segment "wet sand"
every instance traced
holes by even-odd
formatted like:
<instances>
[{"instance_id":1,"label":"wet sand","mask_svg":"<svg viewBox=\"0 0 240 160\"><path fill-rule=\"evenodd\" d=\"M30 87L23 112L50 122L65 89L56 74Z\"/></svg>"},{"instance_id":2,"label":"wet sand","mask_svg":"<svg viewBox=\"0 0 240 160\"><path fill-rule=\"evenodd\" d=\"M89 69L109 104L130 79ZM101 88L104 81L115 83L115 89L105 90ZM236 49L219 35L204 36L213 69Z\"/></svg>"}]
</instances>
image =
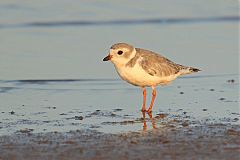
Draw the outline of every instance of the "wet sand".
<instances>
[{"instance_id":1,"label":"wet sand","mask_svg":"<svg viewBox=\"0 0 240 160\"><path fill-rule=\"evenodd\" d=\"M184 119L180 120L178 119L157 127L155 123L150 123L150 121L154 120L154 122L164 119L163 114L152 119L141 119L143 126L143 131L113 134L103 133L91 130L79 130L67 132L60 132L38 133L33 134L28 130L16 133L10 136L0 136L0 159L3 160L8 159L12 160L17 159L23 160L32 159L38 160L43 159L79 159L83 160L87 159L91 160L118 159L116 160L135 159L143 160L150 159L182 159L186 160L199 159L205 160L210 159L215 159L238 160L240 157L240 132L239 125L217 124L194 124L185 121ZM149 122L149 126L146 126L145 122Z\"/></svg>"},{"instance_id":2,"label":"wet sand","mask_svg":"<svg viewBox=\"0 0 240 160\"><path fill-rule=\"evenodd\" d=\"M0 99L1 103L0 122L0 160L57 159L88 159L92 160L115 159L119 160L126 159L185 159L217 159L236 160L240 158L240 129L239 120L240 118L238 92L239 83L237 74L233 76L229 75L225 76L189 77L180 79L168 87L160 88L156 103L151 114L142 114L140 110L139 104L141 104L141 91L117 80L104 80L46 81L1 81L1 95Z\"/></svg>"}]
</instances>

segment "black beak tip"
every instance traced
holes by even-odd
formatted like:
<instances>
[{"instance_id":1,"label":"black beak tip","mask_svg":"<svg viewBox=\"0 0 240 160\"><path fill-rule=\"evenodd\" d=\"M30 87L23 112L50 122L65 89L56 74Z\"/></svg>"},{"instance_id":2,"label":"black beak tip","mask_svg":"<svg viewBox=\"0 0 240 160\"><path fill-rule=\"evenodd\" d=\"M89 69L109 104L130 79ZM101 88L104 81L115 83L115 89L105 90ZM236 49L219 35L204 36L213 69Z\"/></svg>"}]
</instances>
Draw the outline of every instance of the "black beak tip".
<instances>
[{"instance_id":1,"label":"black beak tip","mask_svg":"<svg viewBox=\"0 0 240 160\"><path fill-rule=\"evenodd\" d=\"M103 60L103 61L107 61L110 60L110 56L106 56Z\"/></svg>"}]
</instances>

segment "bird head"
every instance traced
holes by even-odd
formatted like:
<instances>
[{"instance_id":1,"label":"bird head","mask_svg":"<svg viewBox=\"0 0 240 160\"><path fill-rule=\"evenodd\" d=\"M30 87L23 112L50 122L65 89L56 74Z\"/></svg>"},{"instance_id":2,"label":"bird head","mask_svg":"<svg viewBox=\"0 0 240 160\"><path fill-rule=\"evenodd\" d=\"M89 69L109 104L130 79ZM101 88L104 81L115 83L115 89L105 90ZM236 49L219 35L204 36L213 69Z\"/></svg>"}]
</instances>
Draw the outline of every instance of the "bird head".
<instances>
[{"instance_id":1,"label":"bird head","mask_svg":"<svg viewBox=\"0 0 240 160\"><path fill-rule=\"evenodd\" d=\"M105 61L109 61L109 60L115 65L124 65L128 63L130 59L131 59L135 56L136 52L135 48L131 45L124 43L118 43L113 45L112 45L109 52L108 56L107 56L102 60Z\"/></svg>"}]
</instances>

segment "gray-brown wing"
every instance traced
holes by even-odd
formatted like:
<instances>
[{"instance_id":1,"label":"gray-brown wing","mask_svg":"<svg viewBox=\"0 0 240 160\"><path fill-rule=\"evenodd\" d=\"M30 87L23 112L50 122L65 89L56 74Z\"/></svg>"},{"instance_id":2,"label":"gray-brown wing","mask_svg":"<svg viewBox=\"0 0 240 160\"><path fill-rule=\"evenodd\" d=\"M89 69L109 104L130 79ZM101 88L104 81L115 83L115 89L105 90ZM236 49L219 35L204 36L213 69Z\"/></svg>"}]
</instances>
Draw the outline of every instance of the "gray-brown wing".
<instances>
[{"instance_id":1,"label":"gray-brown wing","mask_svg":"<svg viewBox=\"0 0 240 160\"><path fill-rule=\"evenodd\" d=\"M177 73L182 69L186 67L173 62L162 56L151 51L146 50L142 49L136 49L139 54L140 57L142 57L141 64L142 68L149 74L153 76L155 76L155 75L160 77L163 76L168 76L173 75Z\"/></svg>"}]
</instances>

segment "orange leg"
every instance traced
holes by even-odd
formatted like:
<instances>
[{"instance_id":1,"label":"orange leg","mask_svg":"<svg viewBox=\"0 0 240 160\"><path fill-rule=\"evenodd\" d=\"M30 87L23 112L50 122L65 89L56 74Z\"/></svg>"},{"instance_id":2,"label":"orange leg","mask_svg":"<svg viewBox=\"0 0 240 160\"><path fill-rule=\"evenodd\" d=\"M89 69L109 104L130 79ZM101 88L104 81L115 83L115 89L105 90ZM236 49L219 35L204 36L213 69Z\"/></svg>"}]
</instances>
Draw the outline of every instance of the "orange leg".
<instances>
[{"instance_id":1,"label":"orange leg","mask_svg":"<svg viewBox=\"0 0 240 160\"><path fill-rule=\"evenodd\" d=\"M145 112L146 110L146 89L147 88L143 87L143 99L142 112Z\"/></svg>"},{"instance_id":2,"label":"orange leg","mask_svg":"<svg viewBox=\"0 0 240 160\"><path fill-rule=\"evenodd\" d=\"M144 112L142 112L143 118L143 131L146 131L147 130L146 117L146 113Z\"/></svg>"},{"instance_id":3,"label":"orange leg","mask_svg":"<svg viewBox=\"0 0 240 160\"><path fill-rule=\"evenodd\" d=\"M146 112L142 112L143 118L143 131L146 131L147 129L146 115ZM155 122L155 120L156 119L152 118L152 113L151 112L149 113L147 112L148 115L150 119L152 124L152 128L155 129L157 129Z\"/></svg>"},{"instance_id":4,"label":"orange leg","mask_svg":"<svg viewBox=\"0 0 240 160\"><path fill-rule=\"evenodd\" d=\"M147 111L148 113L152 112L152 108L155 100L156 95L156 91L155 87L152 87L152 98L151 103L148 110Z\"/></svg>"},{"instance_id":5,"label":"orange leg","mask_svg":"<svg viewBox=\"0 0 240 160\"><path fill-rule=\"evenodd\" d=\"M152 126L155 130L157 128L155 124L155 121L152 117L152 113L150 112L148 112L149 117L152 123Z\"/></svg>"}]
</instances>

